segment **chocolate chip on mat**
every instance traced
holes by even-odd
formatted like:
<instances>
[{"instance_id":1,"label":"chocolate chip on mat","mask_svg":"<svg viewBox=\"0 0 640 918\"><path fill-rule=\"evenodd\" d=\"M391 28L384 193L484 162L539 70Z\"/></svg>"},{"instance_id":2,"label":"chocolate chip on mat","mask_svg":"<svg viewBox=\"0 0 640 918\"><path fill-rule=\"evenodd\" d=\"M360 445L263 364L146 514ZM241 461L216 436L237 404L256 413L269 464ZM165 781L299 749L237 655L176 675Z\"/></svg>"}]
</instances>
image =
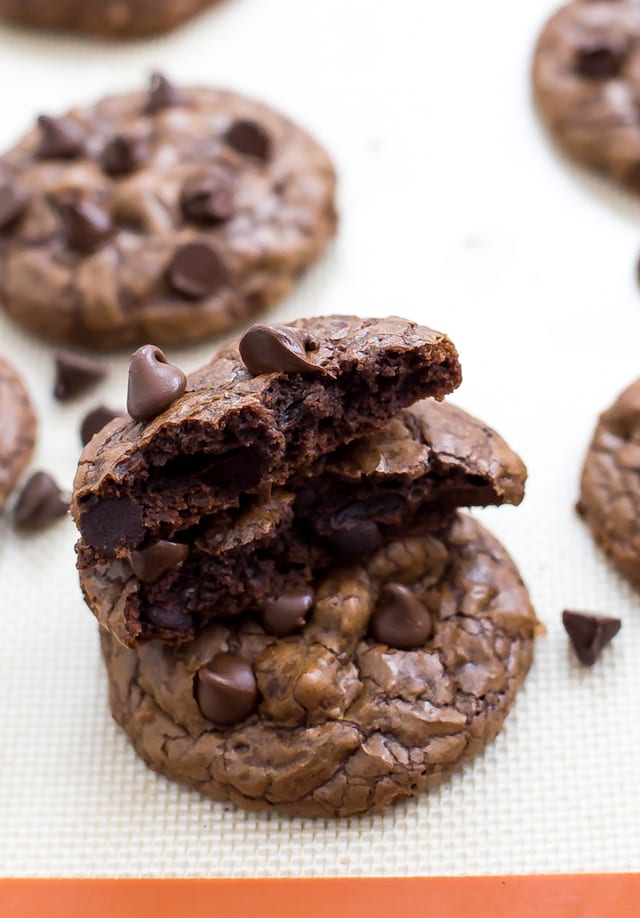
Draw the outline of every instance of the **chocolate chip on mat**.
<instances>
[{"instance_id":1,"label":"chocolate chip on mat","mask_svg":"<svg viewBox=\"0 0 640 918\"><path fill-rule=\"evenodd\" d=\"M144 110L145 114L154 114L166 108L170 108L184 104L185 100L184 96L159 72L155 72L151 75L149 92L146 104Z\"/></svg>"},{"instance_id":2,"label":"chocolate chip on mat","mask_svg":"<svg viewBox=\"0 0 640 918\"><path fill-rule=\"evenodd\" d=\"M129 370L127 409L131 417L137 421L148 421L164 411L184 393L186 386L186 377L183 371L169 362L161 349L153 345L144 345L133 354Z\"/></svg>"},{"instance_id":3,"label":"chocolate chip on mat","mask_svg":"<svg viewBox=\"0 0 640 918\"><path fill-rule=\"evenodd\" d=\"M616 618L578 611L565 610L562 615L563 624L579 659L584 665L593 665L598 659L603 649L615 636L621 628L621 620Z\"/></svg>"},{"instance_id":4,"label":"chocolate chip on mat","mask_svg":"<svg viewBox=\"0 0 640 918\"><path fill-rule=\"evenodd\" d=\"M239 346L240 355L248 371L255 376L270 373L309 373L324 374L324 369L307 358L307 338L301 330L278 325L256 324L247 330L240 341Z\"/></svg>"},{"instance_id":5,"label":"chocolate chip on mat","mask_svg":"<svg viewBox=\"0 0 640 918\"><path fill-rule=\"evenodd\" d=\"M305 626L306 618L314 603L314 590L306 585L282 594L276 598L263 603L261 610L261 621L266 632L274 636L283 637L293 633Z\"/></svg>"},{"instance_id":6,"label":"chocolate chip on mat","mask_svg":"<svg viewBox=\"0 0 640 918\"><path fill-rule=\"evenodd\" d=\"M135 137L120 134L115 136L106 144L101 157L101 164L104 171L113 176L127 175L137 170L150 159L150 148L146 141Z\"/></svg>"},{"instance_id":7,"label":"chocolate chip on mat","mask_svg":"<svg viewBox=\"0 0 640 918\"><path fill-rule=\"evenodd\" d=\"M103 405L100 405L89 412L84 418L81 424L80 433L81 439L83 446L87 445L96 433L100 431L109 423L116 418L124 416L124 413L115 411Z\"/></svg>"},{"instance_id":8,"label":"chocolate chip on mat","mask_svg":"<svg viewBox=\"0 0 640 918\"><path fill-rule=\"evenodd\" d=\"M154 582L164 573L180 566L187 558L189 554L189 549L187 545L168 541L161 540L140 550L132 552L129 560L133 572L140 581L147 583Z\"/></svg>"},{"instance_id":9,"label":"chocolate chip on mat","mask_svg":"<svg viewBox=\"0 0 640 918\"><path fill-rule=\"evenodd\" d=\"M69 499L61 490L55 481L48 473L41 471L35 473L28 479L18 498L14 511L14 524L17 529L38 529L63 516L67 513L69 506Z\"/></svg>"},{"instance_id":10,"label":"chocolate chip on mat","mask_svg":"<svg viewBox=\"0 0 640 918\"><path fill-rule=\"evenodd\" d=\"M247 119L238 119L231 126L225 136L227 144L242 154L264 162L268 160L271 154L271 140L266 130L258 122Z\"/></svg>"},{"instance_id":11,"label":"chocolate chip on mat","mask_svg":"<svg viewBox=\"0 0 640 918\"><path fill-rule=\"evenodd\" d=\"M193 176L185 182L181 195L181 209L185 218L192 221L206 224L223 222L232 216L234 206L232 189L230 182L215 176Z\"/></svg>"},{"instance_id":12,"label":"chocolate chip on mat","mask_svg":"<svg viewBox=\"0 0 640 918\"><path fill-rule=\"evenodd\" d=\"M176 249L167 270L167 279L172 291L191 300L198 300L210 295L229 281L228 274L224 261L209 243L195 241L183 244Z\"/></svg>"},{"instance_id":13,"label":"chocolate chip on mat","mask_svg":"<svg viewBox=\"0 0 640 918\"><path fill-rule=\"evenodd\" d=\"M84 131L78 123L66 118L54 118L43 115L38 118L41 134L38 150L38 157L44 159L72 159L78 156L83 152L86 140Z\"/></svg>"},{"instance_id":14,"label":"chocolate chip on mat","mask_svg":"<svg viewBox=\"0 0 640 918\"><path fill-rule=\"evenodd\" d=\"M25 209L27 201L27 197L11 185L5 184L0 187L0 229L10 226L21 216Z\"/></svg>"},{"instance_id":15,"label":"chocolate chip on mat","mask_svg":"<svg viewBox=\"0 0 640 918\"><path fill-rule=\"evenodd\" d=\"M239 657L228 653L222 653L215 656L208 665L200 669L197 674L195 691L196 699L203 717L215 724L230 725L245 719L256 707L258 696L255 676L251 664Z\"/></svg>"},{"instance_id":16,"label":"chocolate chip on mat","mask_svg":"<svg viewBox=\"0 0 640 918\"><path fill-rule=\"evenodd\" d=\"M59 350L54 354L55 372L54 397L60 401L67 401L86 392L106 376L108 371L106 365L100 361L65 350Z\"/></svg>"},{"instance_id":17,"label":"chocolate chip on mat","mask_svg":"<svg viewBox=\"0 0 640 918\"><path fill-rule=\"evenodd\" d=\"M406 586L398 583L389 583L383 588L370 622L370 634L378 641L398 649L409 650L423 645L429 638L434 630L430 613Z\"/></svg>"}]
</instances>

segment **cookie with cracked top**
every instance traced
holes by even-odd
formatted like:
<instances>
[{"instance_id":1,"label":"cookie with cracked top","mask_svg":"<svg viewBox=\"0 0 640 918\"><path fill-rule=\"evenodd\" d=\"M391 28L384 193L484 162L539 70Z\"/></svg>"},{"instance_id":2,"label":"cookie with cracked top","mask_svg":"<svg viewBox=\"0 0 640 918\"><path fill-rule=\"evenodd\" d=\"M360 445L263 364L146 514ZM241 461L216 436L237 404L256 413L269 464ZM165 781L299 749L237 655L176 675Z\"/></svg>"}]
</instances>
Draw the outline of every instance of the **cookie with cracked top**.
<instances>
[{"instance_id":1,"label":"cookie with cracked top","mask_svg":"<svg viewBox=\"0 0 640 918\"><path fill-rule=\"evenodd\" d=\"M606 174L636 192L640 192L640 113L638 107L638 92L640 88L640 3L633 0L580 0L564 7L549 20L540 36L534 58L533 77L536 102L541 115L552 133L565 150L584 165Z\"/></svg>"},{"instance_id":2,"label":"cookie with cracked top","mask_svg":"<svg viewBox=\"0 0 640 918\"><path fill-rule=\"evenodd\" d=\"M4 509L5 504L30 460L34 449L37 429L37 421L33 406L23 380L7 360L0 356L0 512Z\"/></svg>"},{"instance_id":3,"label":"cookie with cracked top","mask_svg":"<svg viewBox=\"0 0 640 918\"><path fill-rule=\"evenodd\" d=\"M43 116L19 144L0 158L0 301L13 320L42 337L89 349L108 350L149 341L173 346L203 340L249 320L286 296L302 273L316 260L336 230L335 173L327 153L303 130L267 106L230 92L206 88L176 88L156 73L148 91L110 97L57 118Z\"/></svg>"},{"instance_id":4,"label":"cookie with cracked top","mask_svg":"<svg viewBox=\"0 0 640 918\"><path fill-rule=\"evenodd\" d=\"M103 630L102 646L110 683L111 711L141 757L154 769L219 801L229 801L251 810L275 809L298 816L343 817L385 810L390 804L428 791L479 753L498 733L531 664L537 620L516 567L499 543L473 519L459 515L446 532L394 540L366 562L325 572L315 585L315 601L302 630L286 637L267 634L257 619L247 616L211 624L192 642L176 647L155 640L128 650Z\"/></svg>"}]
</instances>

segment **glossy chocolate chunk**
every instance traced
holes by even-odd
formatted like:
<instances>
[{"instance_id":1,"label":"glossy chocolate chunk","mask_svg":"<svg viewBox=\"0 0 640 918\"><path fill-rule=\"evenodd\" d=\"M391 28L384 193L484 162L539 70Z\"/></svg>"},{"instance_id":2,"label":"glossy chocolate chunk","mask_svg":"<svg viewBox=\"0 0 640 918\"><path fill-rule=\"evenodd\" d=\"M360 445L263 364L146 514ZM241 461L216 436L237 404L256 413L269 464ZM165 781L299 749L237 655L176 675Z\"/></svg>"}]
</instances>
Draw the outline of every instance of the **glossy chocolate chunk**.
<instances>
[{"instance_id":1,"label":"glossy chocolate chunk","mask_svg":"<svg viewBox=\"0 0 640 918\"><path fill-rule=\"evenodd\" d=\"M164 109L178 106L184 104L185 100L184 96L159 72L154 72L151 77L148 97L144 111L148 114L154 114Z\"/></svg>"},{"instance_id":2,"label":"glossy chocolate chunk","mask_svg":"<svg viewBox=\"0 0 640 918\"><path fill-rule=\"evenodd\" d=\"M0 186L0 230L10 226L17 221L26 208L27 200L26 196L11 185L6 184Z\"/></svg>"},{"instance_id":3,"label":"glossy chocolate chunk","mask_svg":"<svg viewBox=\"0 0 640 918\"><path fill-rule=\"evenodd\" d=\"M303 330L278 325L254 324L243 336L239 345L240 356L249 372L255 376L270 373L324 373L324 369L307 358L307 339Z\"/></svg>"},{"instance_id":4,"label":"glossy chocolate chunk","mask_svg":"<svg viewBox=\"0 0 640 918\"><path fill-rule=\"evenodd\" d=\"M432 616L407 587L398 583L389 583L383 589L370 622L370 634L378 641L396 649L408 650L420 647L429 639L433 630Z\"/></svg>"},{"instance_id":5,"label":"glossy chocolate chunk","mask_svg":"<svg viewBox=\"0 0 640 918\"><path fill-rule=\"evenodd\" d=\"M271 154L271 140L266 130L256 121L245 119L239 119L234 122L225 135L227 144L242 154L263 162L267 161Z\"/></svg>"},{"instance_id":6,"label":"glossy chocolate chunk","mask_svg":"<svg viewBox=\"0 0 640 918\"><path fill-rule=\"evenodd\" d=\"M17 529L38 529L67 514L69 506L69 498L64 495L55 481L48 473L40 471L35 473L29 478L19 496L14 512L14 522Z\"/></svg>"},{"instance_id":7,"label":"glossy chocolate chunk","mask_svg":"<svg viewBox=\"0 0 640 918\"><path fill-rule=\"evenodd\" d=\"M196 679L196 699L203 717L215 724L228 725L238 723L250 715L257 705L258 696L255 676L251 665L246 660L231 654L223 653L215 656L207 666L199 670Z\"/></svg>"},{"instance_id":8,"label":"glossy chocolate chunk","mask_svg":"<svg viewBox=\"0 0 640 918\"><path fill-rule=\"evenodd\" d=\"M186 181L181 194L181 208L185 219L202 224L212 224L224 222L232 216L234 204L231 183L217 176L194 176Z\"/></svg>"},{"instance_id":9,"label":"glossy chocolate chunk","mask_svg":"<svg viewBox=\"0 0 640 918\"><path fill-rule=\"evenodd\" d=\"M158 629L165 630L176 633L185 633L191 630L194 624L193 617L179 606L174 604L170 606L152 606L147 609L145 613L145 620Z\"/></svg>"},{"instance_id":10,"label":"glossy chocolate chunk","mask_svg":"<svg viewBox=\"0 0 640 918\"><path fill-rule=\"evenodd\" d=\"M83 394L105 377L108 371L103 362L65 350L59 350L54 354L55 370L54 397L60 401L66 401Z\"/></svg>"},{"instance_id":11,"label":"glossy chocolate chunk","mask_svg":"<svg viewBox=\"0 0 640 918\"><path fill-rule=\"evenodd\" d=\"M228 282L228 273L224 262L210 244L196 241L187 243L177 248L167 270L167 281L174 292L191 300L200 300L212 294Z\"/></svg>"},{"instance_id":12,"label":"glossy chocolate chunk","mask_svg":"<svg viewBox=\"0 0 640 918\"><path fill-rule=\"evenodd\" d=\"M38 120L41 132L40 141L37 152L40 159L72 159L78 156L83 152L86 140L84 131L77 122L66 118L53 118L42 114Z\"/></svg>"},{"instance_id":13,"label":"glossy chocolate chunk","mask_svg":"<svg viewBox=\"0 0 640 918\"><path fill-rule=\"evenodd\" d=\"M180 566L187 558L189 554L189 547L184 544L161 540L138 551L131 552L130 560L131 568L138 579L145 583L154 582L164 573Z\"/></svg>"},{"instance_id":14,"label":"glossy chocolate chunk","mask_svg":"<svg viewBox=\"0 0 640 918\"><path fill-rule=\"evenodd\" d=\"M579 660L586 665L593 665L598 659L603 649L621 629L621 621L617 618L582 612L565 610L562 617L564 627L573 645Z\"/></svg>"},{"instance_id":15,"label":"glossy chocolate chunk","mask_svg":"<svg viewBox=\"0 0 640 918\"><path fill-rule=\"evenodd\" d=\"M105 172L113 176L123 176L135 172L150 159L150 147L146 141L135 137L120 134L115 136L106 144L101 157L101 165Z\"/></svg>"},{"instance_id":16,"label":"glossy chocolate chunk","mask_svg":"<svg viewBox=\"0 0 640 918\"><path fill-rule=\"evenodd\" d=\"M113 227L109 213L98 205L90 201L70 198L63 198L57 205L62 222L66 241L70 248L78 252L89 253L100 247L110 237Z\"/></svg>"},{"instance_id":17,"label":"glossy chocolate chunk","mask_svg":"<svg viewBox=\"0 0 640 918\"><path fill-rule=\"evenodd\" d=\"M266 633L281 637L286 636L300 630L306 624L306 617L314 604L314 593L312 587L303 586L292 590L264 603L261 610L261 620Z\"/></svg>"},{"instance_id":18,"label":"glossy chocolate chunk","mask_svg":"<svg viewBox=\"0 0 640 918\"><path fill-rule=\"evenodd\" d=\"M145 533L143 514L141 508L133 501L127 498L111 498L96 503L83 514L80 524L80 528L85 541L98 551L112 552L119 548L133 548L141 542Z\"/></svg>"},{"instance_id":19,"label":"glossy chocolate chunk","mask_svg":"<svg viewBox=\"0 0 640 918\"><path fill-rule=\"evenodd\" d=\"M186 384L186 377L183 371L169 362L161 349L152 345L144 345L133 354L129 370L127 408L130 415L135 421L148 421L164 411L185 392Z\"/></svg>"},{"instance_id":20,"label":"glossy chocolate chunk","mask_svg":"<svg viewBox=\"0 0 640 918\"><path fill-rule=\"evenodd\" d=\"M623 43L611 43L594 41L579 48L576 54L575 70L582 76L594 80L603 80L615 78L621 73L626 55L626 49Z\"/></svg>"},{"instance_id":21,"label":"glossy chocolate chunk","mask_svg":"<svg viewBox=\"0 0 640 918\"><path fill-rule=\"evenodd\" d=\"M94 435L103 429L109 423L116 418L124 416L122 412L118 412L103 405L100 405L89 412L84 418L81 425L80 432L81 439L83 446L90 442Z\"/></svg>"}]
</instances>

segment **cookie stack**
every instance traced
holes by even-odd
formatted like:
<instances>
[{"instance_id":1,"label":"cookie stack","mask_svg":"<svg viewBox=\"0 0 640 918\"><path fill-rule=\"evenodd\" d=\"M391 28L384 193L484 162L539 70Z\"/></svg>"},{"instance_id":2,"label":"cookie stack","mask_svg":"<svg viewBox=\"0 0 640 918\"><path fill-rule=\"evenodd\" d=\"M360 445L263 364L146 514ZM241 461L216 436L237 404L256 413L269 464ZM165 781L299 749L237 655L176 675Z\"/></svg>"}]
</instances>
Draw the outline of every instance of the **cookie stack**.
<instances>
[{"instance_id":1,"label":"cookie stack","mask_svg":"<svg viewBox=\"0 0 640 918\"><path fill-rule=\"evenodd\" d=\"M84 597L100 623L113 715L149 766L216 799L307 816L345 816L377 810L432 787L474 755L497 734L531 663L536 618L517 570L500 544L459 507L521 502L526 474L523 464L495 432L461 410L439 402L461 382L456 349L444 335L399 318L377 320L335 316L281 326L255 325L188 378L156 347L144 346L131 359L128 419L114 420L85 447L76 477L72 511L80 532L78 564Z\"/></svg>"}]
</instances>

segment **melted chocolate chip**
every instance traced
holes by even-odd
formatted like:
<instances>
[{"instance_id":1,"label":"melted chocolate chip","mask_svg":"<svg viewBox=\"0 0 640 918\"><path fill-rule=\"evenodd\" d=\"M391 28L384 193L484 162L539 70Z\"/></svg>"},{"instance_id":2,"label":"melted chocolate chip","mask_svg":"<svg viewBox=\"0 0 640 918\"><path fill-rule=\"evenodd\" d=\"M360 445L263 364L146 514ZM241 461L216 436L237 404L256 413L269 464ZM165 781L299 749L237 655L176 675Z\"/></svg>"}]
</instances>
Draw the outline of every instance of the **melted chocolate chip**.
<instances>
[{"instance_id":1,"label":"melted chocolate chip","mask_svg":"<svg viewBox=\"0 0 640 918\"><path fill-rule=\"evenodd\" d=\"M98 552L111 552L119 548L133 548L141 542L145 534L144 518L142 508L129 498L110 498L96 503L83 513L80 520L79 528L86 543Z\"/></svg>"},{"instance_id":2,"label":"melted chocolate chip","mask_svg":"<svg viewBox=\"0 0 640 918\"><path fill-rule=\"evenodd\" d=\"M224 262L212 246L205 242L187 242L176 250L167 270L167 280L173 291L180 295L192 300L199 300L211 295L228 281L228 273Z\"/></svg>"},{"instance_id":3,"label":"melted chocolate chip","mask_svg":"<svg viewBox=\"0 0 640 918\"><path fill-rule=\"evenodd\" d=\"M107 375L107 367L100 361L82 356L69 351L59 350L54 354L55 372L54 397L60 401L66 401L84 393Z\"/></svg>"},{"instance_id":4,"label":"melted chocolate chip","mask_svg":"<svg viewBox=\"0 0 640 918\"><path fill-rule=\"evenodd\" d=\"M216 176L193 176L185 182L182 190L180 204L185 219L198 223L213 224L224 222L232 216L234 205L232 188L229 181Z\"/></svg>"},{"instance_id":5,"label":"melted chocolate chip","mask_svg":"<svg viewBox=\"0 0 640 918\"><path fill-rule=\"evenodd\" d=\"M150 149L148 143L142 139L120 134L115 136L106 144L101 157L101 164L104 171L110 175L115 176L127 175L135 171L145 164L150 159Z\"/></svg>"},{"instance_id":6,"label":"melted chocolate chip","mask_svg":"<svg viewBox=\"0 0 640 918\"><path fill-rule=\"evenodd\" d=\"M23 213L26 207L27 201L26 196L10 185L0 186L0 229L11 226Z\"/></svg>"},{"instance_id":7,"label":"melted chocolate chip","mask_svg":"<svg viewBox=\"0 0 640 918\"><path fill-rule=\"evenodd\" d=\"M250 715L257 705L258 695L255 677L251 664L239 657L224 652L215 656L208 665L199 670L196 677L195 694L197 702L203 717L215 724L228 725L238 723Z\"/></svg>"},{"instance_id":8,"label":"melted chocolate chip","mask_svg":"<svg viewBox=\"0 0 640 918\"><path fill-rule=\"evenodd\" d=\"M374 639L391 647L404 650L414 649L424 644L432 634L433 625L430 613L405 585L391 582L384 587L370 621L370 632Z\"/></svg>"},{"instance_id":9,"label":"melted chocolate chip","mask_svg":"<svg viewBox=\"0 0 640 918\"><path fill-rule=\"evenodd\" d=\"M19 496L14 512L14 520L16 528L25 529L36 529L42 527L66 514L69 507L69 501L52 477L47 472L37 472L29 478Z\"/></svg>"},{"instance_id":10,"label":"melted chocolate chip","mask_svg":"<svg viewBox=\"0 0 640 918\"><path fill-rule=\"evenodd\" d=\"M159 72L154 72L151 77L148 97L144 110L145 114L154 114L166 108L175 107L184 104L185 100L184 96Z\"/></svg>"},{"instance_id":11,"label":"melted chocolate chip","mask_svg":"<svg viewBox=\"0 0 640 918\"><path fill-rule=\"evenodd\" d=\"M610 44L603 41L595 41L578 48L575 65L576 72L587 79L596 80L612 79L620 75L626 56L626 47L621 43L614 43Z\"/></svg>"},{"instance_id":12,"label":"melted chocolate chip","mask_svg":"<svg viewBox=\"0 0 640 918\"><path fill-rule=\"evenodd\" d=\"M131 417L137 421L147 421L162 413L185 392L186 384L186 377L183 371L169 362L161 349L152 345L144 345L133 354L129 370L127 409Z\"/></svg>"},{"instance_id":13,"label":"melted chocolate chip","mask_svg":"<svg viewBox=\"0 0 640 918\"><path fill-rule=\"evenodd\" d=\"M309 373L324 374L324 369L306 358L306 336L301 330L278 325L255 324L246 331L241 340L239 347L240 355L248 371L255 376L268 373Z\"/></svg>"},{"instance_id":14,"label":"melted chocolate chip","mask_svg":"<svg viewBox=\"0 0 640 918\"><path fill-rule=\"evenodd\" d=\"M80 432L81 440L84 447L89 441L109 423L116 418L124 416L122 412L117 412L105 406L101 405L90 411L85 417L82 422Z\"/></svg>"},{"instance_id":15,"label":"melted chocolate chip","mask_svg":"<svg viewBox=\"0 0 640 918\"><path fill-rule=\"evenodd\" d=\"M586 665L593 665L598 659L603 649L621 629L621 619L594 614L565 610L562 617L564 627L573 645L579 660Z\"/></svg>"},{"instance_id":16,"label":"melted chocolate chip","mask_svg":"<svg viewBox=\"0 0 640 918\"><path fill-rule=\"evenodd\" d=\"M43 114L38 120L40 128L40 140L37 152L38 157L44 159L72 159L78 156L84 151L85 143L85 133L81 126L75 121L65 118L52 118Z\"/></svg>"},{"instance_id":17,"label":"melted chocolate chip","mask_svg":"<svg viewBox=\"0 0 640 918\"><path fill-rule=\"evenodd\" d=\"M266 601L262 604L261 619L264 629L268 634L283 637L293 633L303 628L306 622L306 617L314 603L314 592L311 587L303 586L288 591L275 599Z\"/></svg>"},{"instance_id":18,"label":"melted chocolate chip","mask_svg":"<svg viewBox=\"0 0 640 918\"><path fill-rule=\"evenodd\" d=\"M98 249L109 237L113 228L111 219L108 213L99 206L91 201L69 198L62 198L57 205L62 221L65 237L69 247L79 252L88 253Z\"/></svg>"},{"instance_id":19,"label":"melted chocolate chip","mask_svg":"<svg viewBox=\"0 0 640 918\"><path fill-rule=\"evenodd\" d=\"M184 544L161 540L141 550L132 552L130 559L130 564L134 573L139 580L146 583L154 582L164 573L178 567L187 559L189 552L188 546Z\"/></svg>"},{"instance_id":20,"label":"melted chocolate chip","mask_svg":"<svg viewBox=\"0 0 640 918\"><path fill-rule=\"evenodd\" d=\"M380 528L376 522L372 520L354 518L345 523L341 528L336 528L327 540L332 550L341 561L354 561L371 554L381 547L384 541Z\"/></svg>"},{"instance_id":21,"label":"melted chocolate chip","mask_svg":"<svg viewBox=\"0 0 640 918\"><path fill-rule=\"evenodd\" d=\"M267 132L262 125L255 121L246 119L239 119L234 122L225 134L225 142L234 149L244 155L265 163L271 156L271 140Z\"/></svg>"},{"instance_id":22,"label":"melted chocolate chip","mask_svg":"<svg viewBox=\"0 0 640 918\"><path fill-rule=\"evenodd\" d=\"M185 612L177 604L169 607L155 606L151 606L146 609L144 616L145 620L156 628L173 632L182 633L190 631L193 627L194 622L193 618L190 614Z\"/></svg>"}]
</instances>

